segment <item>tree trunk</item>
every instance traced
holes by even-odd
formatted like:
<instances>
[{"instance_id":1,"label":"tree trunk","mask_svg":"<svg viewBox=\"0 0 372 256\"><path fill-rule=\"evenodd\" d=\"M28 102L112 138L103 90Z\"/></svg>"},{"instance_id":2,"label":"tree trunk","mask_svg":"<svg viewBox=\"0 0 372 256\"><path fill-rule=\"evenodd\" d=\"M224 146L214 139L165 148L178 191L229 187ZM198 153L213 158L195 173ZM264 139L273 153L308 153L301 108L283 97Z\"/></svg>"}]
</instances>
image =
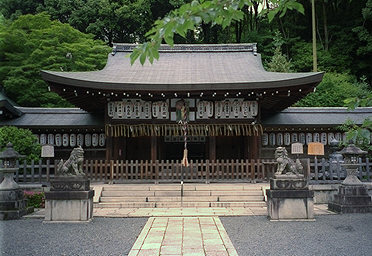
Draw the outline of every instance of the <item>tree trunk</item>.
<instances>
[{"instance_id":1,"label":"tree trunk","mask_svg":"<svg viewBox=\"0 0 372 256\"><path fill-rule=\"evenodd\" d=\"M329 39L328 30L327 19L327 15L325 3L325 0L323 0L322 5L323 13L323 17L324 33L324 47L327 52L329 48Z\"/></svg>"}]
</instances>

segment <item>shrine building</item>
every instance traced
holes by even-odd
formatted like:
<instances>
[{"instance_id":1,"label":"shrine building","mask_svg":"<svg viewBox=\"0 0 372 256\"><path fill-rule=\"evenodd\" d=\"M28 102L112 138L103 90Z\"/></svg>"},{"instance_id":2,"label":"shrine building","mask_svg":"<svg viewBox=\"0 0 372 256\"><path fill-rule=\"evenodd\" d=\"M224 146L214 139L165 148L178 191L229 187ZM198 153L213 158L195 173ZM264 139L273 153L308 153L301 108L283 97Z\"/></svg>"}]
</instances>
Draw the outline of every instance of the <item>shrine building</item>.
<instances>
[{"instance_id":1,"label":"shrine building","mask_svg":"<svg viewBox=\"0 0 372 256\"><path fill-rule=\"evenodd\" d=\"M57 159L68 156L72 148L80 145L84 148L86 159L127 160L181 160L184 143L182 126L177 121L177 105L181 103L187 108L188 116L187 135L189 159L199 160L272 158L275 147L280 146L288 147L295 142L302 142L305 146L310 142L322 142L326 147L326 153L331 139L343 140L345 135L336 128L348 118L359 124L372 113L372 108L360 108L352 112L342 108L291 108L290 106L315 90L323 76L323 72L299 73L285 73L269 72L264 69L255 44L197 45L176 45L172 48L164 45L160 47L160 59L152 64L146 63L142 66L138 61L131 66L128 56L135 46L130 44L115 44L104 69L98 71L82 72L71 72L41 71L41 76L48 84L51 90L57 93L77 107L72 109L52 108L29 108L16 106L13 102L0 94L0 126L9 125L31 129L38 137L41 144L54 144Z\"/></svg>"}]
</instances>

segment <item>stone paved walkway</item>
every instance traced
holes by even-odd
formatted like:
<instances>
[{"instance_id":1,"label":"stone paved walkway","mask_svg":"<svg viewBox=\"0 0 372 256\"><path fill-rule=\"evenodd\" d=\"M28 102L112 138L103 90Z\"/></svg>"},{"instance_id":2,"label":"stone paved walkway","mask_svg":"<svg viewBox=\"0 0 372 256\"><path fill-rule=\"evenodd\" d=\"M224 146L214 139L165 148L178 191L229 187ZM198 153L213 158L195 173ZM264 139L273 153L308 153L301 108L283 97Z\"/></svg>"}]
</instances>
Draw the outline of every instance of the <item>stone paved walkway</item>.
<instances>
[{"instance_id":1,"label":"stone paved walkway","mask_svg":"<svg viewBox=\"0 0 372 256\"><path fill-rule=\"evenodd\" d=\"M222 224L218 217L173 217L169 218L163 217L151 217L143 229L132 248L129 254L131 256L158 255L211 256L238 255Z\"/></svg>"},{"instance_id":2,"label":"stone paved walkway","mask_svg":"<svg viewBox=\"0 0 372 256\"><path fill-rule=\"evenodd\" d=\"M94 217L116 217L120 218L125 217L180 217L225 216L252 216L267 215L267 208L265 207L234 208L227 208L220 207L216 208L94 208ZM318 204L314 205L314 215L321 215L336 214L327 209L327 204ZM27 218L44 218L44 209L40 209L29 215L25 216Z\"/></svg>"}]
</instances>

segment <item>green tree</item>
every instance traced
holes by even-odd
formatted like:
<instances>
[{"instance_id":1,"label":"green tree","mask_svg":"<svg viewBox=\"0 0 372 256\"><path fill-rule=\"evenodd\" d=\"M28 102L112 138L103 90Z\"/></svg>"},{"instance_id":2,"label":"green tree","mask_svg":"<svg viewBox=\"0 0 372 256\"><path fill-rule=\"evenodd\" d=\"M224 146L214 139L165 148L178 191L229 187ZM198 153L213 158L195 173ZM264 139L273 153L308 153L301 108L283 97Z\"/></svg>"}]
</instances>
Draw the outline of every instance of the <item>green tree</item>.
<instances>
[{"instance_id":1,"label":"green tree","mask_svg":"<svg viewBox=\"0 0 372 256\"><path fill-rule=\"evenodd\" d=\"M6 146L10 141L13 145L13 148L19 153L26 156L27 161L33 160L37 161L39 159L41 151L41 147L37 140L36 136L32 134L31 130L26 129L18 128L10 126L5 126L0 128L0 151L3 151L6 147Z\"/></svg>"},{"instance_id":2,"label":"green tree","mask_svg":"<svg viewBox=\"0 0 372 256\"><path fill-rule=\"evenodd\" d=\"M279 31L275 31L274 41L274 45L275 47L274 54L270 62L268 62L267 67L268 65L268 70L274 72L290 72L291 70L292 65L285 55L282 54L282 52L281 48L284 42L281 35Z\"/></svg>"},{"instance_id":3,"label":"green tree","mask_svg":"<svg viewBox=\"0 0 372 256\"><path fill-rule=\"evenodd\" d=\"M41 79L40 70L73 71L88 71L100 69L105 65L107 59L107 55L110 50L102 41L93 40L93 35L88 35L80 32L67 24L63 24L57 21L51 21L49 15L43 13L35 15L27 15L21 16L16 20L7 24L0 25L0 81L5 89L6 94L21 106L44 107L70 107L72 105L55 93L48 91L48 85Z\"/></svg>"},{"instance_id":4,"label":"green tree","mask_svg":"<svg viewBox=\"0 0 372 256\"><path fill-rule=\"evenodd\" d=\"M255 9L255 15L258 15L259 10L258 5L266 3L266 0L211 0L199 1L195 0L190 3L184 4L179 8L171 12L164 18L155 22L153 27L146 35L148 41L137 47L130 56L133 64L138 58L143 65L147 58L151 63L160 57L158 50L163 40L170 46L174 46L174 39L175 33L185 38L188 31L195 31L202 23L206 24L219 25L224 29L229 26L234 22L240 22L244 17L244 12L241 10L247 6ZM270 21L277 15L282 18L288 10L296 10L304 14L303 6L295 0L272 0L271 2L276 8L270 10L262 8L261 13L268 16Z\"/></svg>"},{"instance_id":5,"label":"green tree","mask_svg":"<svg viewBox=\"0 0 372 256\"><path fill-rule=\"evenodd\" d=\"M340 107L344 106L344 100L351 97L362 97L367 94L370 93L368 89L368 84L364 82L358 82L352 75L335 73L326 73L321 83L316 87L316 91L310 94L303 99L296 103L295 106L306 107Z\"/></svg>"}]
</instances>

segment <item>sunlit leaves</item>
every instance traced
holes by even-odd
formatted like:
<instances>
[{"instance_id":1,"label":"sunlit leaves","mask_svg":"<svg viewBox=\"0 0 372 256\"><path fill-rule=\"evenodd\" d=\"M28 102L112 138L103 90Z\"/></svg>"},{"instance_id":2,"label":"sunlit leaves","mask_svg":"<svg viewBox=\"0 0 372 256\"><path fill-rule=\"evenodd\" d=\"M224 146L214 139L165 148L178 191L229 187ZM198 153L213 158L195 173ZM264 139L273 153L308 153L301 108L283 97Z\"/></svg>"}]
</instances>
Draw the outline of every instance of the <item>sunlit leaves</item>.
<instances>
[{"instance_id":1,"label":"sunlit leaves","mask_svg":"<svg viewBox=\"0 0 372 256\"><path fill-rule=\"evenodd\" d=\"M185 37L188 31L193 31L196 27L202 23L209 23L213 25L221 25L223 29L231 25L235 21L243 20L244 14L241 9L245 6L252 6L253 2L258 3L264 6L265 0L203 0L199 1L195 0L190 3L186 4L175 10L161 20L156 21L153 27L146 35L148 41L146 46L140 45L136 48L130 56L132 65L139 57L142 66L147 59L152 63L153 59L158 55L158 49L163 41L172 47L175 44L173 39L175 34ZM294 0L274 0L273 3L274 8L268 12L262 8L261 12L268 15L270 22L278 13L282 16L289 10L296 10L304 14L304 9L302 5Z\"/></svg>"}]
</instances>

